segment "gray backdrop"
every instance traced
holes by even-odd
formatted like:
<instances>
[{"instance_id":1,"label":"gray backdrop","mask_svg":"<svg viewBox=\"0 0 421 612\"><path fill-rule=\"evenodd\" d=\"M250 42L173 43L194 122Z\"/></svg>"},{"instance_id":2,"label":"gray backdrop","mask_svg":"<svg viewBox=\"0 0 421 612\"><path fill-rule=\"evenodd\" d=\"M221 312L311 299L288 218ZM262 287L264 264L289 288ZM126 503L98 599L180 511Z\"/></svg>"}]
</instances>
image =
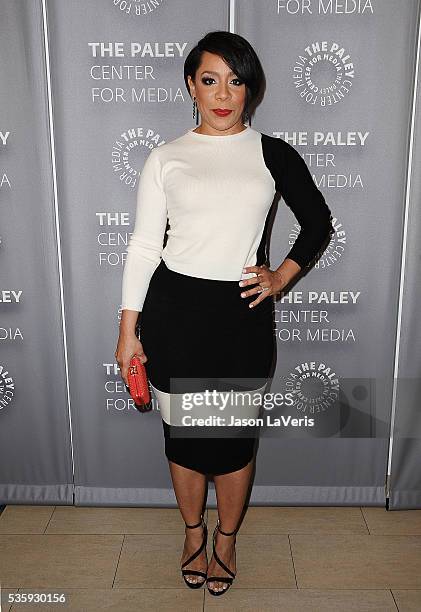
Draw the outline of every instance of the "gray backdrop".
<instances>
[{"instance_id":1,"label":"gray backdrop","mask_svg":"<svg viewBox=\"0 0 421 612\"><path fill-rule=\"evenodd\" d=\"M114 359L120 313L121 280L128 239L134 225L137 180L150 149L181 134L194 125L191 101L184 86L183 63L191 47L209 30L230 28L250 40L262 62L267 80L265 97L251 121L256 130L288 140L303 156L332 211L336 233L318 264L276 303L277 361L270 392L294 391L295 406L270 411L273 418L283 415L315 418L314 428L267 428L261 433L251 505L385 505L394 508L421 508L419 398L421 355L417 326L421 222L417 205L420 195L419 82L419 1L382 0L361 4L361 12L325 11L336 3L310 1L308 10L293 12L301 4L278 1L178 0L159 3L144 14L138 2L109 0L0 0L2 135L0 337L0 503L45 503L89 505L176 505L163 444L161 418L156 403L152 413L140 414L129 397ZM271 228L270 257L272 270L282 262L300 228L281 198ZM208 503L215 507L214 487L211 482Z\"/></svg>"},{"instance_id":2,"label":"gray backdrop","mask_svg":"<svg viewBox=\"0 0 421 612\"><path fill-rule=\"evenodd\" d=\"M1 113L0 250L0 503L73 503L73 481L71 433L67 398L60 288L59 259L55 219L55 205L52 180L52 161L48 125L47 93L40 2L0 1L0 103Z\"/></svg>"}]
</instances>

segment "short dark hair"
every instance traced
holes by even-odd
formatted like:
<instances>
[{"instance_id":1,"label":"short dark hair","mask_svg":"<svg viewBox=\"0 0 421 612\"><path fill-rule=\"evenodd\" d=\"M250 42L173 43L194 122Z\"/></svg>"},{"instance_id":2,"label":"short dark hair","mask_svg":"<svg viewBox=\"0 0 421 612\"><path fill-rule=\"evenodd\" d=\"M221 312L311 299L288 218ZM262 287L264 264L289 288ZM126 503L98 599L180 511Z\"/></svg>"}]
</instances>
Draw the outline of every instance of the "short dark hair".
<instances>
[{"instance_id":1,"label":"short dark hair","mask_svg":"<svg viewBox=\"0 0 421 612\"><path fill-rule=\"evenodd\" d=\"M211 31L206 34L189 53L184 64L184 78L187 90L191 96L187 78L190 74L193 81L202 59L202 55L204 51L219 55L246 86L246 96L243 114L243 122L246 111L250 118L261 99L265 86L265 79L263 69L257 54L251 45L243 36L227 31Z\"/></svg>"}]
</instances>

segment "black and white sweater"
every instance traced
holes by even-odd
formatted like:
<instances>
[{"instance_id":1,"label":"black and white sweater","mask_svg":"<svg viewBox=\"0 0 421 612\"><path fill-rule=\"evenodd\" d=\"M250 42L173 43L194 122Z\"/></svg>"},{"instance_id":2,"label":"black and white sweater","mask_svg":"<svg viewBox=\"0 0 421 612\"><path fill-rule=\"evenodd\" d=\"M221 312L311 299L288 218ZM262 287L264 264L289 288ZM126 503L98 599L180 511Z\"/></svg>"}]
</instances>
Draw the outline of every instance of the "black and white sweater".
<instances>
[{"instance_id":1,"label":"black and white sweater","mask_svg":"<svg viewBox=\"0 0 421 612\"><path fill-rule=\"evenodd\" d=\"M300 233L286 256L299 264L301 268L309 267L334 231L330 211L321 192L315 184L306 163L296 149L284 140L258 132L248 125L243 131L235 134L218 136L200 134L190 129L183 135L152 150L146 160L138 182L135 226L128 245L122 285L122 309L141 311L152 274L162 258L170 270L196 277L223 280L241 280L255 275L242 273L244 267L267 263L267 225L276 192L280 193L300 224ZM163 247L167 219L169 223L167 243Z\"/></svg>"}]
</instances>

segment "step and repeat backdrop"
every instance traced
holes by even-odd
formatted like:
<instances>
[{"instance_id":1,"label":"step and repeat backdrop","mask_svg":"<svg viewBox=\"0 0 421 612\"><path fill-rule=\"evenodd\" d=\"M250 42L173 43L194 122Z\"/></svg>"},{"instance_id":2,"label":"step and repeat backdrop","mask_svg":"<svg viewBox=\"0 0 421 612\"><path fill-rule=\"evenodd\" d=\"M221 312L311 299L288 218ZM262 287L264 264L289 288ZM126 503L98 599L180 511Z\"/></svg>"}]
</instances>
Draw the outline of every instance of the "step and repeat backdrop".
<instances>
[{"instance_id":1,"label":"step and repeat backdrop","mask_svg":"<svg viewBox=\"0 0 421 612\"><path fill-rule=\"evenodd\" d=\"M421 289L419 280L421 217L418 204L421 193L421 124L419 109L419 1L367 0L213 0L171 0L140 3L134 0L0 0L0 94L1 98L0 145L0 503L176 506L164 445L159 406L154 398L152 412L140 413L127 392L114 357L121 314L121 281L127 246L135 221L136 191L143 164L152 149L183 134L194 125L191 100L183 80L183 64L189 51L207 31L231 29L247 38L259 55L266 77L266 93L251 122L252 128L287 141L301 153L333 213L335 233L318 263L275 302L277 357L264 411L273 424L262 427L250 505L369 505L421 509L421 424L419 416L421 345L418 317ZM280 197L271 223L269 251L272 270L281 263L300 231L298 222ZM293 406L270 405L270 393L293 393ZM208 505L216 505L214 486L210 483ZM288 419L302 419L302 427L293 426Z\"/></svg>"}]
</instances>

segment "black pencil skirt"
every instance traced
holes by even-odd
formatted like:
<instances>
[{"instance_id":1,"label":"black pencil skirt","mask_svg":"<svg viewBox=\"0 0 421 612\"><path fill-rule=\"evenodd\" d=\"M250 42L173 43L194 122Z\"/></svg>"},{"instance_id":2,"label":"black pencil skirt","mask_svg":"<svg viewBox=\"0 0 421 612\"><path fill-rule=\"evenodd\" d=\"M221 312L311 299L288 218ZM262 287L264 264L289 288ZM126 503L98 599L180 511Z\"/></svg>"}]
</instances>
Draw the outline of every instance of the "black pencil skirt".
<instances>
[{"instance_id":1,"label":"black pencil skirt","mask_svg":"<svg viewBox=\"0 0 421 612\"><path fill-rule=\"evenodd\" d=\"M247 465L255 455L259 426L253 424L261 411L261 399L270 374L275 352L273 316L274 309L272 295L250 309L248 305L258 294L243 298L239 295L249 287L240 287L237 281L226 281L194 277L170 270L162 258L151 279L140 318L140 340L147 358L145 365L152 391L158 403L162 419L166 457L175 463L204 474L218 475L236 471Z\"/></svg>"}]
</instances>

